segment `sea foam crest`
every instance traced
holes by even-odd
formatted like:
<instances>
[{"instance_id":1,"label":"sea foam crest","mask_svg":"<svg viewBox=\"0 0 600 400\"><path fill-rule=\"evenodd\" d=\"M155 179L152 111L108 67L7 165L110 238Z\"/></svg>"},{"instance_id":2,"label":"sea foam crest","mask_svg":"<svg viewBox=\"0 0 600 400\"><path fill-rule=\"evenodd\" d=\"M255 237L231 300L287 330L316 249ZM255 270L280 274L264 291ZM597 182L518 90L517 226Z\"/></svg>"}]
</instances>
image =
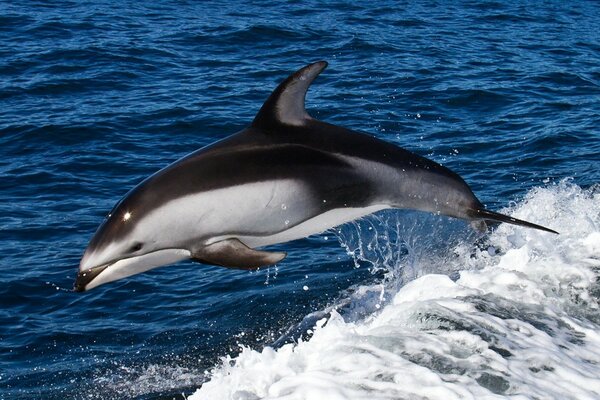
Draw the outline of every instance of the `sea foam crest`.
<instances>
[{"instance_id":1,"label":"sea foam crest","mask_svg":"<svg viewBox=\"0 0 600 400\"><path fill-rule=\"evenodd\" d=\"M211 378L190 399L299 399L504 399L600 399L600 326L598 272L600 268L600 191L598 187L583 189L566 181L554 186L532 189L523 201L504 211L518 218L531 220L559 231L560 236L503 224L475 247L464 241L455 246L452 257L420 259L429 272L461 269L452 279L448 275L431 273L420 276L402 286L380 310L361 319L349 320L334 311L318 322L311 339L277 348L266 347L260 352L247 347L234 359L227 358L211 372Z\"/></svg>"}]
</instances>

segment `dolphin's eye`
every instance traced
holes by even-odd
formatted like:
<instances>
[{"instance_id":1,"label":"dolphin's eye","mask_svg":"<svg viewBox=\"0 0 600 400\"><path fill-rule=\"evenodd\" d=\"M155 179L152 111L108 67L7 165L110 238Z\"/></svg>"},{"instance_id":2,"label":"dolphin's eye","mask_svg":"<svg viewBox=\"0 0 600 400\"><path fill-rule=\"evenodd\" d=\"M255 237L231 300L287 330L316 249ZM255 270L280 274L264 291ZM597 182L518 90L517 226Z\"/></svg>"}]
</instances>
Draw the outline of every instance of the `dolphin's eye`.
<instances>
[{"instance_id":1,"label":"dolphin's eye","mask_svg":"<svg viewBox=\"0 0 600 400\"><path fill-rule=\"evenodd\" d=\"M130 248L130 252L136 252L142 249L143 245L142 243L137 242Z\"/></svg>"}]
</instances>

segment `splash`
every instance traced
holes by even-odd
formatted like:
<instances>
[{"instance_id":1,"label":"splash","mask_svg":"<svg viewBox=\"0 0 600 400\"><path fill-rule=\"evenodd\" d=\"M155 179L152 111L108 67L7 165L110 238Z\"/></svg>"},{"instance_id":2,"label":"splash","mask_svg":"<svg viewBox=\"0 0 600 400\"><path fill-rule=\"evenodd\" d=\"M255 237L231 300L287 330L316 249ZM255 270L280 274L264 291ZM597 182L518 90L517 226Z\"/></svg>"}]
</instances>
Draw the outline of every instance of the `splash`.
<instances>
[{"instance_id":1,"label":"splash","mask_svg":"<svg viewBox=\"0 0 600 400\"><path fill-rule=\"evenodd\" d=\"M405 284L423 275L434 272L455 276L461 265L451 261L458 256L457 248L474 246L480 235L472 229L464 221L417 211L386 210L337 228L333 231L341 245L352 258L356 268L368 267L376 284L353 287L335 307L345 321L356 321L376 312L386 305Z\"/></svg>"},{"instance_id":2,"label":"splash","mask_svg":"<svg viewBox=\"0 0 600 400\"><path fill-rule=\"evenodd\" d=\"M358 264L367 260L390 274L383 286L398 287L397 293L387 292L391 299L377 311L359 318L347 318L335 309L316 322L311 338L274 349L268 346L259 352L247 347L234 359L227 358L211 372L210 379L190 398L195 399L394 399L398 398L459 399L591 399L600 398L600 326L598 272L600 268L600 191L598 186L583 189L566 181L554 186L532 190L523 201L503 211L518 218L534 220L559 231L559 236L503 224L488 236L474 241L468 236L451 245L450 256L442 256L434 249L448 249L422 245L423 241L440 241L438 235L423 235L418 225L412 232L403 225L400 240L353 233L367 229L370 222L360 222L351 230L339 234Z\"/></svg>"}]
</instances>

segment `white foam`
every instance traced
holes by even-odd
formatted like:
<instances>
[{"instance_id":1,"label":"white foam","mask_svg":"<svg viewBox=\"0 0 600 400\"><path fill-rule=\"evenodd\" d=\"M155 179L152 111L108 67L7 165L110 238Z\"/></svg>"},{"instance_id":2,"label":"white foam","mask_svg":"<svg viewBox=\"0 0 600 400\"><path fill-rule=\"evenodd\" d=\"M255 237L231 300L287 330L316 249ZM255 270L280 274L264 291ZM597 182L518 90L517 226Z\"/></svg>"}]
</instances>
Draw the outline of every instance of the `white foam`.
<instances>
[{"instance_id":1,"label":"white foam","mask_svg":"<svg viewBox=\"0 0 600 400\"><path fill-rule=\"evenodd\" d=\"M378 311L358 320L346 319L333 310L328 319L320 319L309 341L286 345L276 350L268 347L259 352L247 347L233 360L227 358L211 372L211 378L189 399L278 399L282 400L319 399L537 399L600 399L600 320L597 277L600 266L600 195L597 188L584 190L566 181L557 186L535 189L519 204L507 213L557 230L562 234L556 235L503 224L490 236L486 245L475 248L464 243L455 247L452 257L441 259L422 257L418 260L420 270L448 272L460 265L460 277L454 280L443 274L431 274L418 277L404 286Z\"/></svg>"}]
</instances>

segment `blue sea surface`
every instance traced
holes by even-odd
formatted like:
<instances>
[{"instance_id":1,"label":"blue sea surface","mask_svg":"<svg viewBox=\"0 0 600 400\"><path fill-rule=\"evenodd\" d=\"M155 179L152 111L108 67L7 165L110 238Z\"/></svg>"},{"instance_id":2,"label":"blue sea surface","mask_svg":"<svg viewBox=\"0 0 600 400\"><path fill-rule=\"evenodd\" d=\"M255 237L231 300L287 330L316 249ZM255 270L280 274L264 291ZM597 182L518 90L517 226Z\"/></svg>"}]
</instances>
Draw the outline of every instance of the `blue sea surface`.
<instances>
[{"instance_id":1,"label":"blue sea surface","mask_svg":"<svg viewBox=\"0 0 600 400\"><path fill-rule=\"evenodd\" d=\"M92 2L0 1L0 398L160 399L191 394L210 379L210 371L222 364L221 357L238 354L241 345L257 349L305 338L315 316L351 295L357 287L380 284L386 272L351 256L337 231L276 246L290 255L276 267L251 273L185 262L114 282L84 293L71 292L81 255L92 235L115 203L140 181L180 157L246 127L274 87L290 73L310 62L326 59L330 66L316 81L307 95L307 108L314 117L376 136L434 160L459 173L488 208L495 210L519 203L532 188L552 186L566 179L584 190L600 182L600 4L594 1L334 2L118 2L112 0ZM439 235L458 229L449 222Z\"/></svg>"}]
</instances>

